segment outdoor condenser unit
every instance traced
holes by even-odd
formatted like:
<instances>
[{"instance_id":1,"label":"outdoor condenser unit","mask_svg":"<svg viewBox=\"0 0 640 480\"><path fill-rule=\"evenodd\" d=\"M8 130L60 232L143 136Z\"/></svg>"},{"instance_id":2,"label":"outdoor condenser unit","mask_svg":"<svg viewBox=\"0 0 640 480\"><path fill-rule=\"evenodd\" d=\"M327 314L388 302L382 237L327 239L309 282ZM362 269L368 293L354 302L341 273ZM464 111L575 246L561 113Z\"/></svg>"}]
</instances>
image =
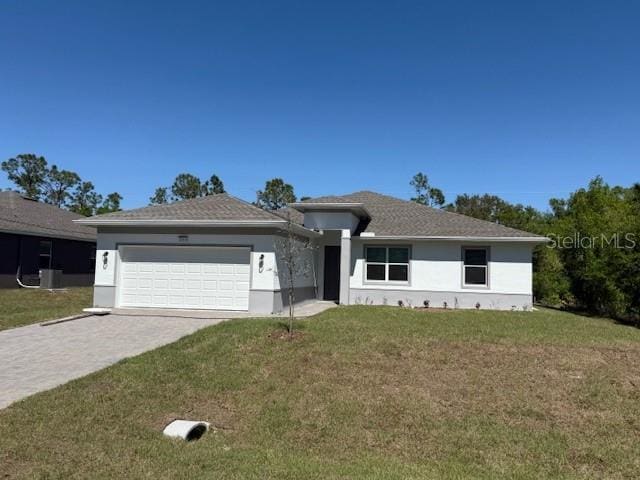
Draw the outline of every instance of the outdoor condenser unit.
<instances>
[{"instance_id":1,"label":"outdoor condenser unit","mask_svg":"<svg viewBox=\"0 0 640 480\"><path fill-rule=\"evenodd\" d=\"M62 288L62 270L56 269L40 269L40 289L57 289Z\"/></svg>"}]
</instances>

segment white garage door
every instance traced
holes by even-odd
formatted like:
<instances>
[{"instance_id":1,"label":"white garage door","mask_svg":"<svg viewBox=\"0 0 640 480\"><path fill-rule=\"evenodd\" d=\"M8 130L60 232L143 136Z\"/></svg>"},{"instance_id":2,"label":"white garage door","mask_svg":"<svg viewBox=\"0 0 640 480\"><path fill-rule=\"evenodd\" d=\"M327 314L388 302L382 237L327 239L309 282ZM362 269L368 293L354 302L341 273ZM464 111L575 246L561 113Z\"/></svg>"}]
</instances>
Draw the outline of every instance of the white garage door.
<instances>
[{"instance_id":1,"label":"white garage door","mask_svg":"<svg viewBox=\"0 0 640 480\"><path fill-rule=\"evenodd\" d=\"M118 304L122 307L141 307L236 310L248 310L250 266L249 268L250 250L245 247L138 246L121 246L120 250L121 262L118 298Z\"/></svg>"}]
</instances>

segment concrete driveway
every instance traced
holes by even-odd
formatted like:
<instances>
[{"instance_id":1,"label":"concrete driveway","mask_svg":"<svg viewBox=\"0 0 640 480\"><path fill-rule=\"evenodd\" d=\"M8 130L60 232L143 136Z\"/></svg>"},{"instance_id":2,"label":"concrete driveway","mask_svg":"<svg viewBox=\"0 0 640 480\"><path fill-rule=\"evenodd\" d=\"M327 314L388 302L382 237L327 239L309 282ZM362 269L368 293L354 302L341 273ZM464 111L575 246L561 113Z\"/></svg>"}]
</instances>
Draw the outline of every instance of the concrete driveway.
<instances>
[{"instance_id":1,"label":"concrete driveway","mask_svg":"<svg viewBox=\"0 0 640 480\"><path fill-rule=\"evenodd\" d=\"M0 408L4 408L13 402L38 392L49 389L108 366L124 359L175 341L204 327L225 321L221 318L189 318L123 315L108 315L103 317L93 316L47 326L33 325L12 329L0 332Z\"/></svg>"}]
</instances>

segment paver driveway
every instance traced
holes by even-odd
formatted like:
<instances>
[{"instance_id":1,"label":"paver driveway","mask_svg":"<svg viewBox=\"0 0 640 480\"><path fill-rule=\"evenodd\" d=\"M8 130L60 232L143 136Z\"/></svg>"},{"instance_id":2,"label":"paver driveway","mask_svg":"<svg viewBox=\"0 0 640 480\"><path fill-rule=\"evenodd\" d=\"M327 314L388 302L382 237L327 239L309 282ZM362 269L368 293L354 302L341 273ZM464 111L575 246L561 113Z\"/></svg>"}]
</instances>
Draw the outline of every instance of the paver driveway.
<instances>
[{"instance_id":1,"label":"paver driveway","mask_svg":"<svg viewBox=\"0 0 640 480\"><path fill-rule=\"evenodd\" d=\"M103 317L93 316L48 326L33 325L7 330L0 332L0 408L34 393L52 388L68 381L88 374L117 362L124 358L136 355L174 341L201 328L218 323L225 319L203 318L186 318L122 315L109 315Z\"/></svg>"}]
</instances>

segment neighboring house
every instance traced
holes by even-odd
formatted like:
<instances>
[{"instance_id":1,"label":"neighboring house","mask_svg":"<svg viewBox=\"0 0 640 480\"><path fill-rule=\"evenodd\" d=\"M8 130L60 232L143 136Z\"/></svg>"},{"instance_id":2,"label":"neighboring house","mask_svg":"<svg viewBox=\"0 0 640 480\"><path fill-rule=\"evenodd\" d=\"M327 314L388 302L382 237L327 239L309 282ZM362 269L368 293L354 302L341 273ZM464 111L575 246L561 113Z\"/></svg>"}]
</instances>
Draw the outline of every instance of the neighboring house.
<instances>
[{"instance_id":1,"label":"neighboring house","mask_svg":"<svg viewBox=\"0 0 640 480\"><path fill-rule=\"evenodd\" d=\"M318 247L309 253L313 266L312 273L296 282L296 301L314 298L337 301L341 304L378 304L422 306L426 300L433 307L442 307L445 302L451 308L529 309L532 305L532 249L546 238L491 223L367 191L341 196L322 197L288 206L296 235ZM277 253L276 240L283 237L288 224L282 212L273 214L224 193L175 203L102 215L77 221L98 228L98 244L94 304L98 307L137 307L242 310L259 313L280 312L288 301L280 271L284 271Z\"/></svg>"},{"instance_id":2,"label":"neighboring house","mask_svg":"<svg viewBox=\"0 0 640 480\"><path fill-rule=\"evenodd\" d=\"M17 276L26 285L40 285L40 270L57 270L62 271L59 286L73 286L92 285L94 280L96 237L96 229L75 223L73 221L84 217L48 204L39 202L13 191L0 192L0 288L18 287Z\"/></svg>"}]
</instances>

